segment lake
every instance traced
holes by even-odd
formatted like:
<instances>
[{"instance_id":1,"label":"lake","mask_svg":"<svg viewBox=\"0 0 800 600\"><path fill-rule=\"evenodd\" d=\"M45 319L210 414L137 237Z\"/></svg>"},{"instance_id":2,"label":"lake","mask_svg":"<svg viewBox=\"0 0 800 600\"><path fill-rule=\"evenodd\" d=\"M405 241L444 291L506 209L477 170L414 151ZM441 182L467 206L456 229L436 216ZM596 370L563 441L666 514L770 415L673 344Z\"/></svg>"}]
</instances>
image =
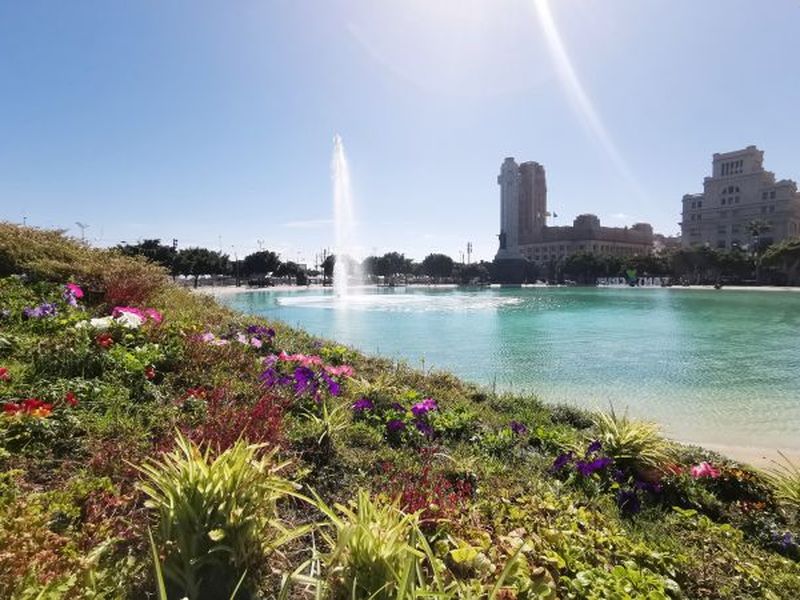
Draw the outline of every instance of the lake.
<instances>
[{"instance_id":1,"label":"lake","mask_svg":"<svg viewBox=\"0 0 800 600\"><path fill-rule=\"evenodd\" d=\"M343 302L327 289L300 291L248 291L219 297L232 308L284 322L372 353L406 360L411 366L446 369L469 381L502 390L534 393L547 402L571 404L592 409L614 409L661 423L667 434L679 440L707 445L783 449L795 455L800 451L800 292L640 288L533 288L468 290L448 288L358 288Z\"/></svg>"}]
</instances>

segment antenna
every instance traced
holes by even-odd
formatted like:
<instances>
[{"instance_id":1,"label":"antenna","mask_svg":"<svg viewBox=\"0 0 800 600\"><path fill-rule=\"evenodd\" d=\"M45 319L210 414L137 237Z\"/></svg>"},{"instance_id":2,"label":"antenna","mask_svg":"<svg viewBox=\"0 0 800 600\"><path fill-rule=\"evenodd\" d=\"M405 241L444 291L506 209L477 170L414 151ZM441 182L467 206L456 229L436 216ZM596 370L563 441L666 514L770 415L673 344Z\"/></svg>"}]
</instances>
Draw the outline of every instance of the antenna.
<instances>
[{"instance_id":1,"label":"antenna","mask_svg":"<svg viewBox=\"0 0 800 600\"><path fill-rule=\"evenodd\" d=\"M85 230L90 227L90 225L80 222L75 222L75 223L81 230L81 241L85 243Z\"/></svg>"}]
</instances>

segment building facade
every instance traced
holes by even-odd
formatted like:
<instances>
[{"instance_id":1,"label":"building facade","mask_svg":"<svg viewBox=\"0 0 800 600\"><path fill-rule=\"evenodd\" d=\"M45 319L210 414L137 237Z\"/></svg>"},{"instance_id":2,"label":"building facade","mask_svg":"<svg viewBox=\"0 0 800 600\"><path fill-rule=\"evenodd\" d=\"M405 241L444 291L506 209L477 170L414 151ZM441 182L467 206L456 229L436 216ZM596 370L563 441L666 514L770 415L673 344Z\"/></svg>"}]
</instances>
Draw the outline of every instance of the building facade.
<instances>
[{"instance_id":1,"label":"building facade","mask_svg":"<svg viewBox=\"0 0 800 600\"><path fill-rule=\"evenodd\" d=\"M652 251L654 239L652 227L646 223L638 223L629 228L602 227L597 216L590 214L579 215L573 222L572 226L547 226L547 219L550 215L547 209L547 187L544 167L537 162L524 162L518 165L512 157L504 159L498 181L501 191L500 247L495 259L526 259L541 265L560 260L579 252L589 252L617 256L629 256L637 254L647 254Z\"/></svg>"},{"instance_id":2,"label":"building facade","mask_svg":"<svg viewBox=\"0 0 800 600\"><path fill-rule=\"evenodd\" d=\"M755 221L764 221L769 228L760 235L759 243L765 245L800 235L800 194L793 180L776 180L775 174L763 168L763 152L753 145L744 149L731 152L713 154L712 174L704 179L704 189L702 193L684 195L682 203L681 237L683 246L707 246L720 249L749 248L753 242L749 224Z\"/></svg>"}]
</instances>

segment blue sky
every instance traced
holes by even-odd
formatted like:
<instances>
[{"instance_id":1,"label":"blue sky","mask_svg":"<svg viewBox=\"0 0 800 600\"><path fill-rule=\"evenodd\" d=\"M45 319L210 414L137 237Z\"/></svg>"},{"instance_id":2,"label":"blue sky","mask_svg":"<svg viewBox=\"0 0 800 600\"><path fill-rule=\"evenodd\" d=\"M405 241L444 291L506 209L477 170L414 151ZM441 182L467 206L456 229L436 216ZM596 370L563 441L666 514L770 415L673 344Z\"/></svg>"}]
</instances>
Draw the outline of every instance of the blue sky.
<instances>
[{"instance_id":1,"label":"blue sky","mask_svg":"<svg viewBox=\"0 0 800 600\"><path fill-rule=\"evenodd\" d=\"M313 262L314 253L333 244L330 163L333 134L341 133L352 169L361 253L401 250L418 259L435 250L455 256L471 240L478 258L491 258L496 249L499 203L496 176L504 156L540 161L547 169L550 207L565 225L579 212L596 212L606 224L623 225L646 219L663 233L676 233L682 193L700 191L713 154L754 144L765 150L765 165L781 178L800 178L800 3L796 0L312 0L24 2L0 1L0 219L77 231L75 220L90 224L86 237L103 246L147 237L178 238L181 246L205 245L241 255L257 248L259 240L288 259Z\"/></svg>"}]
</instances>

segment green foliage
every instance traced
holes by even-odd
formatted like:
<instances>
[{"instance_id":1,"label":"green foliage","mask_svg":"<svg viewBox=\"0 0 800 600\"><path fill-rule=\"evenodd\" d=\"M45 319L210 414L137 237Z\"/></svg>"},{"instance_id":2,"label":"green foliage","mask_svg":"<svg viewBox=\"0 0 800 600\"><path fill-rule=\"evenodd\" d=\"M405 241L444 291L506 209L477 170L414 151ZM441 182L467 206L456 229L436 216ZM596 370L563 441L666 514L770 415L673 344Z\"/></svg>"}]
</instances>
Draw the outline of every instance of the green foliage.
<instances>
[{"instance_id":1,"label":"green foliage","mask_svg":"<svg viewBox=\"0 0 800 600\"><path fill-rule=\"evenodd\" d=\"M659 428L655 424L630 420L626 415L618 416L613 410L609 413L600 413L594 418L595 438L602 442L602 447L605 454L613 458L618 464L636 469L660 469L674 456L670 443L661 436Z\"/></svg>"},{"instance_id":2,"label":"green foliage","mask_svg":"<svg viewBox=\"0 0 800 600\"><path fill-rule=\"evenodd\" d=\"M781 454L783 462L778 464L769 472L768 477L774 488L776 499L787 507L795 511L800 512L800 468L791 461L786 455Z\"/></svg>"},{"instance_id":3,"label":"green foliage","mask_svg":"<svg viewBox=\"0 0 800 600\"><path fill-rule=\"evenodd\" d=\"M384 503L372 500L367 492L361 490L351 505L336 505L335 510L318 500L318 506L330 521L333 533L322 532L332 550L325 560L329 570L328 584L333 599L366 598L377 600L413 599L413 592L423 584L421 563L426 554L417 547L424 539L420 533L416 515L402 513L397 503Z\"/></svg>"},{"instance_id":4,"label":"green foliage","mask_svg":"<svg viewBox=\"0 0 800 600\"><path fill-rule=\"evenodd\" d=\"M275 462L275 452L256 457L259 446L249 446L241 441L212 459L207 449L204 453L178 433L175 449L158 460L150 460L139 468L146 478L140 489L148 496L147 506L155 511L159 520L158 536L165 558L163 568L169 587L178 594L186 595L192 600L230 594L245 571L252 575L256 573L267 553L302 531L287 531L277 518L277 501L286 495L295 493L295 487L288 481L277 474L288 465Z\"/></svg>"},{"instance_id":5,"label":"green foliage","mask_svg":"<svg viewBox=\"0 0 800 600\"><path fill-rule=\"evenodd\" d=\"M605 600L609 599L622 600L668 600L680 592L679 587L673 582L657 575L648 569L637 566L634 561L627 561L623 564L615 566L608 570L604 568L596 568L578 573L568 582L568 591L565 597L589 600Z\"/></svg>"}]
</instances>

